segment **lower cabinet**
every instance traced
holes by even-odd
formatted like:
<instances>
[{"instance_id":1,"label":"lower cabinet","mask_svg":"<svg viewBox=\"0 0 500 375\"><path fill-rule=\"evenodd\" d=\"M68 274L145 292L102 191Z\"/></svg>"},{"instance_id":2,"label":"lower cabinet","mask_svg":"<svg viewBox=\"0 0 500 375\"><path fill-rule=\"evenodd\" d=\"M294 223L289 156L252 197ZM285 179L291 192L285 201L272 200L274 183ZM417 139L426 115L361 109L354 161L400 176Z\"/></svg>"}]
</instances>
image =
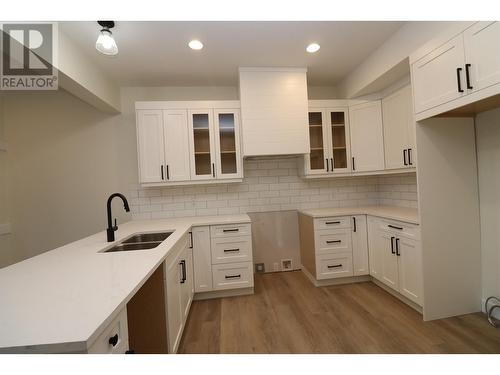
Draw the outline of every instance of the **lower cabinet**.
<instances>
[{"instance_id":1,"label":"lower cabinet","mask_svg":"<svg viewBox=\"0 0 500 375\"><path fill-rule=\"evenodd\" d=\"M166 311L167 315L168 345L169 353L175 353L178 347L194 293L193 282L192 251L189 247L188 237L186 235L173 250L172 249L164 264L165 270Z\"/></svg>"},{"instance_id":2,"label":"lower cabinet","mask_svg":"<svg viewBox=\"0 0 500 375\"><path fill-rule=\"evenodd\" d=\"M369 275L368 260L367 227L365 215L320 218L316 218L300 213L299 217L300 245L302 265L311 276L318 280L322 280L365 275Z\"/></svg>"},{"instance_id":3,"label":"lower cabinet","mask_svg":"<svg viewBox=\"0 0 500 375\"><path fill-rule=\"evenodd\" d=\"M422 267L421 252L419 230L418 226L400 222L387 220L373 217L368 217L368 224L369 247L370 267L370 275L401 294L405 297L419 305L423 304L422 285Z\"/></svg>"},{"instance_id":4,"label":"lower cabinet","mask_svg":"<svg viewBox=\"0 0 500 375\"><path fill-rule=\"evenodd\" d=\"M127 310L125 307L97 338L90 347L87 352L90 354L125 354L128 350L129 346L128 339L128 333Z\"/></svg>"},{"instance_id":5,"label":"lower cabinet","mask_svg":"<svg viewBox=\"0 0 500 375\"><path fill-rule=\"evenodd\" d=\"M194 289L196 293L213 292L254 287L251 229L251 223L242 224L230 224L209 226L193 227L193 258L195 274L194 283Z\"/></svg>"}]
</instances>

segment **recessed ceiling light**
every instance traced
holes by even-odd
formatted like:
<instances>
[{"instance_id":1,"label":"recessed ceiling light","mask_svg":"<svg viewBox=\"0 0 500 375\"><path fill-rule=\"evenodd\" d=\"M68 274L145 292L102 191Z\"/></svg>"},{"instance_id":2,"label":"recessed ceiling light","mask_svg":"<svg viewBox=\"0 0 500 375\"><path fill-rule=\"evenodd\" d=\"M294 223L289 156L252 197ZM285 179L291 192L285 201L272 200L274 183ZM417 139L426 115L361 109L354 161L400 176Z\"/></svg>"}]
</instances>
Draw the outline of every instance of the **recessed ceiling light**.
<instances>
[{"instance_id":1,"label":"recessed ceiling light","mask_svg":"<svg viewBox=\"0 0 500 375\"><path fill-rule=\"evenodd\" d=\"M320 49L320 45L316 43L312 43L307 46L306 51L310 53L314 53L318 51Z\"/></svg>"},{"instance_id":2,"label":"recessed ceiling light","mask_svg":"<svg viewBox=\"0 0 500 375\"><path fill-rule=\"evenodd\" d=\"M201 41L197 40L191 40L188 45L191 49L196 50L201 50L203 47L203 43Z\"/></svg>"}]
</instances>

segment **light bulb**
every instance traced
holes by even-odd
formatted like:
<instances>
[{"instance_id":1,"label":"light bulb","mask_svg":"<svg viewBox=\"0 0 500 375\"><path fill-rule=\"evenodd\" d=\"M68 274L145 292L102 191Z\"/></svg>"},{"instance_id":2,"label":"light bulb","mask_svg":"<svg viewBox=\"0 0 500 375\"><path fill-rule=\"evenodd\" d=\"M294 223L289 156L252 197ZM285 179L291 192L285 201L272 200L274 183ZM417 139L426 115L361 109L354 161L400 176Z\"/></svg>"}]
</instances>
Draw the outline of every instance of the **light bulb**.
<instances>
[{"instance_id":1,"label":"light bulb","mask_svg":"<svg viewBox=\"0 0 500 375\"><path fill-rule=\"evenodd\" d=\"M194 50L201 50L203 47L203 43L201 41L197 40L191 40L188 44L189 47Z\"/></svg>"},{"instance_id":2,"label":"light bulb","mask_svg":"<svg viewBox=\"0 0 500 375\"><path fill-rule=\"evenodd\" d=\"M100 33L96 42L96 49L101 53L107 55L114 55L118 54L118 48L110 30L106 29L102 29Z\"/></svg>"}]
</instances>

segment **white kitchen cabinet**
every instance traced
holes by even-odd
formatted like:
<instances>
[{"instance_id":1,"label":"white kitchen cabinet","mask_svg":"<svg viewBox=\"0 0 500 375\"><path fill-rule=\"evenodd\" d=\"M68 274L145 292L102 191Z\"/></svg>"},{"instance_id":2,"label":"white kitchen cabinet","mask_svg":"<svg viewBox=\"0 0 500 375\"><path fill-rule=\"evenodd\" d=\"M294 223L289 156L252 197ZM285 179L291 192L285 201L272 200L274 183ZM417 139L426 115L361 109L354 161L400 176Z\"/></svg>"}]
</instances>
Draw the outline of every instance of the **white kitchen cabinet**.
<instances>
[{"instance_id":1,"label":"white kitchen cabinet","mask_svg":"<svg viewBox=\"0 0 500 375\"><path fill-rule=\"evenodd\" d=\"M221 179L233 179L242 177L242 162L240 146L240 129L238 125L240 123L238 110L230 109L215 109L213 113L215 129L216 168L216 178Z\"/></svg>"},{"instance_id":2,"label":"white kitchen cabinet","mask_svg":"<svg viewBox=\"0 0 500 375\"><path fill-rule=\"evenodd\" d=\"M169 353L175 353L179 344L181 338L183 326L183 314L181 310L181 287L182 273L180 259L181 261L182 252L178 252L177 256L173 257L166 262L166 268L165 272L167 315L168 339Z\"/></svg>"},{"instance_id":3,"label":"white kitchen cabinet","mask_svg":"<svg viewBox=\"0 0 500 375\"><path fill-rule=\"evenodd\" d=\"M290 68L239 68L239 80L242 122L242 135L243 153L244 157L253 156L260 156L298 154L305 154L309 152L309 133L307 125L308 101L307 88L306 69Z\"/></svg>"},{"instance_id":4,"label":"white kitchen cabinet","mask_svg":"<svg viewBox=\"0 0 500 375\"><path fill-rule=\"evenodd\" d=\"M421 306L423 302L422 271L422 267L419 228L415 225L400 222L381 219L373 217L368 217L368 229L370 265L370 275L396 291L408 299Z\"/></svg>"},{"instance_id":5,"label":"white kitchen cabinet","mask_svg":"<svg viewBox=\"0 0 500 375\"><path fill-rule=\"evenodd\" d=\"M377 250L382 252L380 259L382 260L382 274L381 281L393 289L398 290L399 288L399 280L398 261L398 257L396 253L396 243L397 238L390 233L382 231L380 234L381 236L381 240L380 244L383 246Z\"/></svg>"},{"instance_id":6,"label":"white kitchen cabinet","mask_svg":"<svg viewBox=\"0 0 500 375\"><path fill-rule=\"evenodd\" d=\"M397 244L398 248L399 260L399 290L404 296L420 305L424 304L423 303L422 266L420 242L416 240L400 237Z\"/></svg>"},{"instance_id":7,"label":"white kitchen cabinet","mask_svg":"<svg viewBox=\"0 0 500 375\"><path fill-rule=\"evenodd\" d=\"M125 307L113 320L96 339L87 351L90 354L125 354L128 349L129 349L128 334L127 309Z\"/></svg>"},{"instance_id":8,"label":"white kitchen cabinet","mask_svg":"<svg viewBox=\"0 0 500 375\"><path fill-rule=\"evenodd\" d=\"M165 147L163 129L163 114L162 110L137 110L137 139L139 170L139 179L141 183L155 183L163 181L164 175Z\"/></svg>"},{"instance_id":9,"label":"white kitchen cabinet","mask_svg":"<svg viewBox=\"0 0 500 375\"><path fill-rule=\"evenodd\" d=\"M165 162L164 181L172 182L173 181L186 181L190 179L190 168L189 151L186 146L189 142L187 124L187 114L186 110L163 110L164 134Z\"/></svg>"},{"instance_id":10,"label":"white kitchen cabinet","mask_svg":"<svg viewBox=\"0 0 500 375\"><path fill-rule=\"evenodd\" d=\"M381 101L379 100L351 106L349 109L351 150L351 166L353 172L379 171L384 169L384 151L383 130Z\"/></svg>"},{"instance_id":11,"label":"white kitchen cabinet","mask_svg":"<svg viewBox=\"0 0 500 375\"><path fill-rule=\"evenodd\" d=\"M370 275L378 280L382 280L382 266L383 262L382 255L384 245L382 239L380 232L380 228L379 219L372 217L368 217L367 220L368 224L368 228L369 264Z\"/></svg>"},{"instance_id":12,"label":"white kitchen cabinet","mask_svg":"<svg viewBox=\"0 0 500 375\"><path fill-rule=\"evenodd\" d=\"M465 69L469 76L469 80L466 84L468 90L476 91L481 90L490 86L500 83L500 22L485 21L483 22L478 22L466 30L463 35L464 37L465 59L466 64Z\"/></svg>"},{"instance_id":13,"label":"white kitchen cabinet","mask_svg":"<svg viewBox=\"0 0 500 375\"><path fill-rule=\"evenodd\" d=\"M352 217L353 225L351 234L352 236L353 272L354 276L368 275L369 273L368 239L367 234L367 220L366 215L356 215Z\"/></svg>"},{"instance_id":14,"label":"white kitchen cabinet","mask_svg":"<svg viewBox=\"0 0 500 375\"><path fill-rule=\"evenodd\" d=\"M194 294L193 269L193 258L192 256L193 252L191 248L186 247L183 252L180 262L181 262L181 273L182 271L181 280L181 310L183 322L185 322L189 313L189 311Z\"/></svg>"},{"instance_id":15,"label":"white kitchen cabinet","mask_svg":"<svg viewBox=\"0 0 500 375\"><path fill-rule=\"evenodd\" d=\"M225 181L230 182L241 181L243 174L241 151L241 145L239 103L234 101L195 101L191 102L136 102L137 124L137 143L139 167L139 181L143 186L180 185L221 182Z\"/></svg>"},{"instance_id":16,"label":"white kitchen cabinet","mask_svg":"<svg viewBox=\"0 0 500 375\"><path fill-rule=\"evenodd\" d=\"M413 168L415 165L415 123L413 114L411 86L408 85L386 97L382 99L382 111L383 117L384 139L385 169Z\"/></svg>"},{"instance_id":17,"label":"white kitchen cabinet","mask_svg":"<svg viewBox=\"0 0 500 375\"><path fill-rule=\"evenodd\" d=\"M212 266L210 242L210 226L192 227L192 237L194 272L194 288L196 293L210 291L213 289L212 284Z\"/></svg>"},{"instance_id":18,"label":"white kitchen cabinet","mask_svg":"<svg viewBox=\"0 0 500 375\"><path fill-rule=\"evenodd\" d=\"M188 149L186 146L188 143L187 114L185 110L137 110L137 125L139 173L141 183L155 183L180 181L190 180L189 157Z\"/></svg>"},{"instance_id":19,"label":"white kitchen cabinet","mask_svg":"<svg viewBox=\"0 0 500 375\"><path fill-rule=\"evenodd\" d=\"M448 102L458 98L465 94L464 65L464 52L463 39L462 35L458 35L426 56L415 62L412 66L412 79L415 113L418 113Z\"/></svg>"},{"instance_id":20,"label":"white kitchen cabinet","mask_svg":"<svg viewBox=\"0 0 500 375\"><path fill-rule=\"evenodd\" d=\"M347 107L341 108L310 108L309 113L309 131L310 149L309 153L305 155L305 175L311 175L339 173L345 173L350 171L350 139L348 113Z\"/></svg>"}]
</instances>

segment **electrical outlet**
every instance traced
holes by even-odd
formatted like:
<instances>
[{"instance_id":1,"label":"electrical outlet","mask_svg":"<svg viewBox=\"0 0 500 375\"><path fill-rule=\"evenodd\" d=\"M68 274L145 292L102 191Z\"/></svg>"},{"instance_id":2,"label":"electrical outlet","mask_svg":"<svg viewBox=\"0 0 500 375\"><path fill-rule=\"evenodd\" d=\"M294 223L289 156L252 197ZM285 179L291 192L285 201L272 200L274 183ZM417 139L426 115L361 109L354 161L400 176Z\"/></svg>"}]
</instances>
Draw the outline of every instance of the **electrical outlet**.
<instances>
[{"instance_id":1,"label":"electrical outlet","mask_svg":"<svg viewBox=\"0 0 500 375\"><path fill-rule=\"evenodd\" d=\"M282 267L282 271L288 271L292 270L292 260L290 259L282 259L281 262Z\"/></svg>"},{"instance_id":2,"label":"electrical outlet","mask_svg":"<svg viewBox=\"0 0 500 375\"><path fill-rule=\"evenodd\" d=\"M280 271L279 264L280 263L277 262L273 263L273 271L278 272L276 271Z\"/></svg>"},{"instance_id":3,"label":"electrical outlet","mask_svg":"<svg viewBox=\"0 0 500 375\"><path fill-rule=\"evenodd\" d=\"M256 263L255 266L255 272L258 273L264 273L265 271L265 264L263 263Z\"/></svg>"}]
</instances>

